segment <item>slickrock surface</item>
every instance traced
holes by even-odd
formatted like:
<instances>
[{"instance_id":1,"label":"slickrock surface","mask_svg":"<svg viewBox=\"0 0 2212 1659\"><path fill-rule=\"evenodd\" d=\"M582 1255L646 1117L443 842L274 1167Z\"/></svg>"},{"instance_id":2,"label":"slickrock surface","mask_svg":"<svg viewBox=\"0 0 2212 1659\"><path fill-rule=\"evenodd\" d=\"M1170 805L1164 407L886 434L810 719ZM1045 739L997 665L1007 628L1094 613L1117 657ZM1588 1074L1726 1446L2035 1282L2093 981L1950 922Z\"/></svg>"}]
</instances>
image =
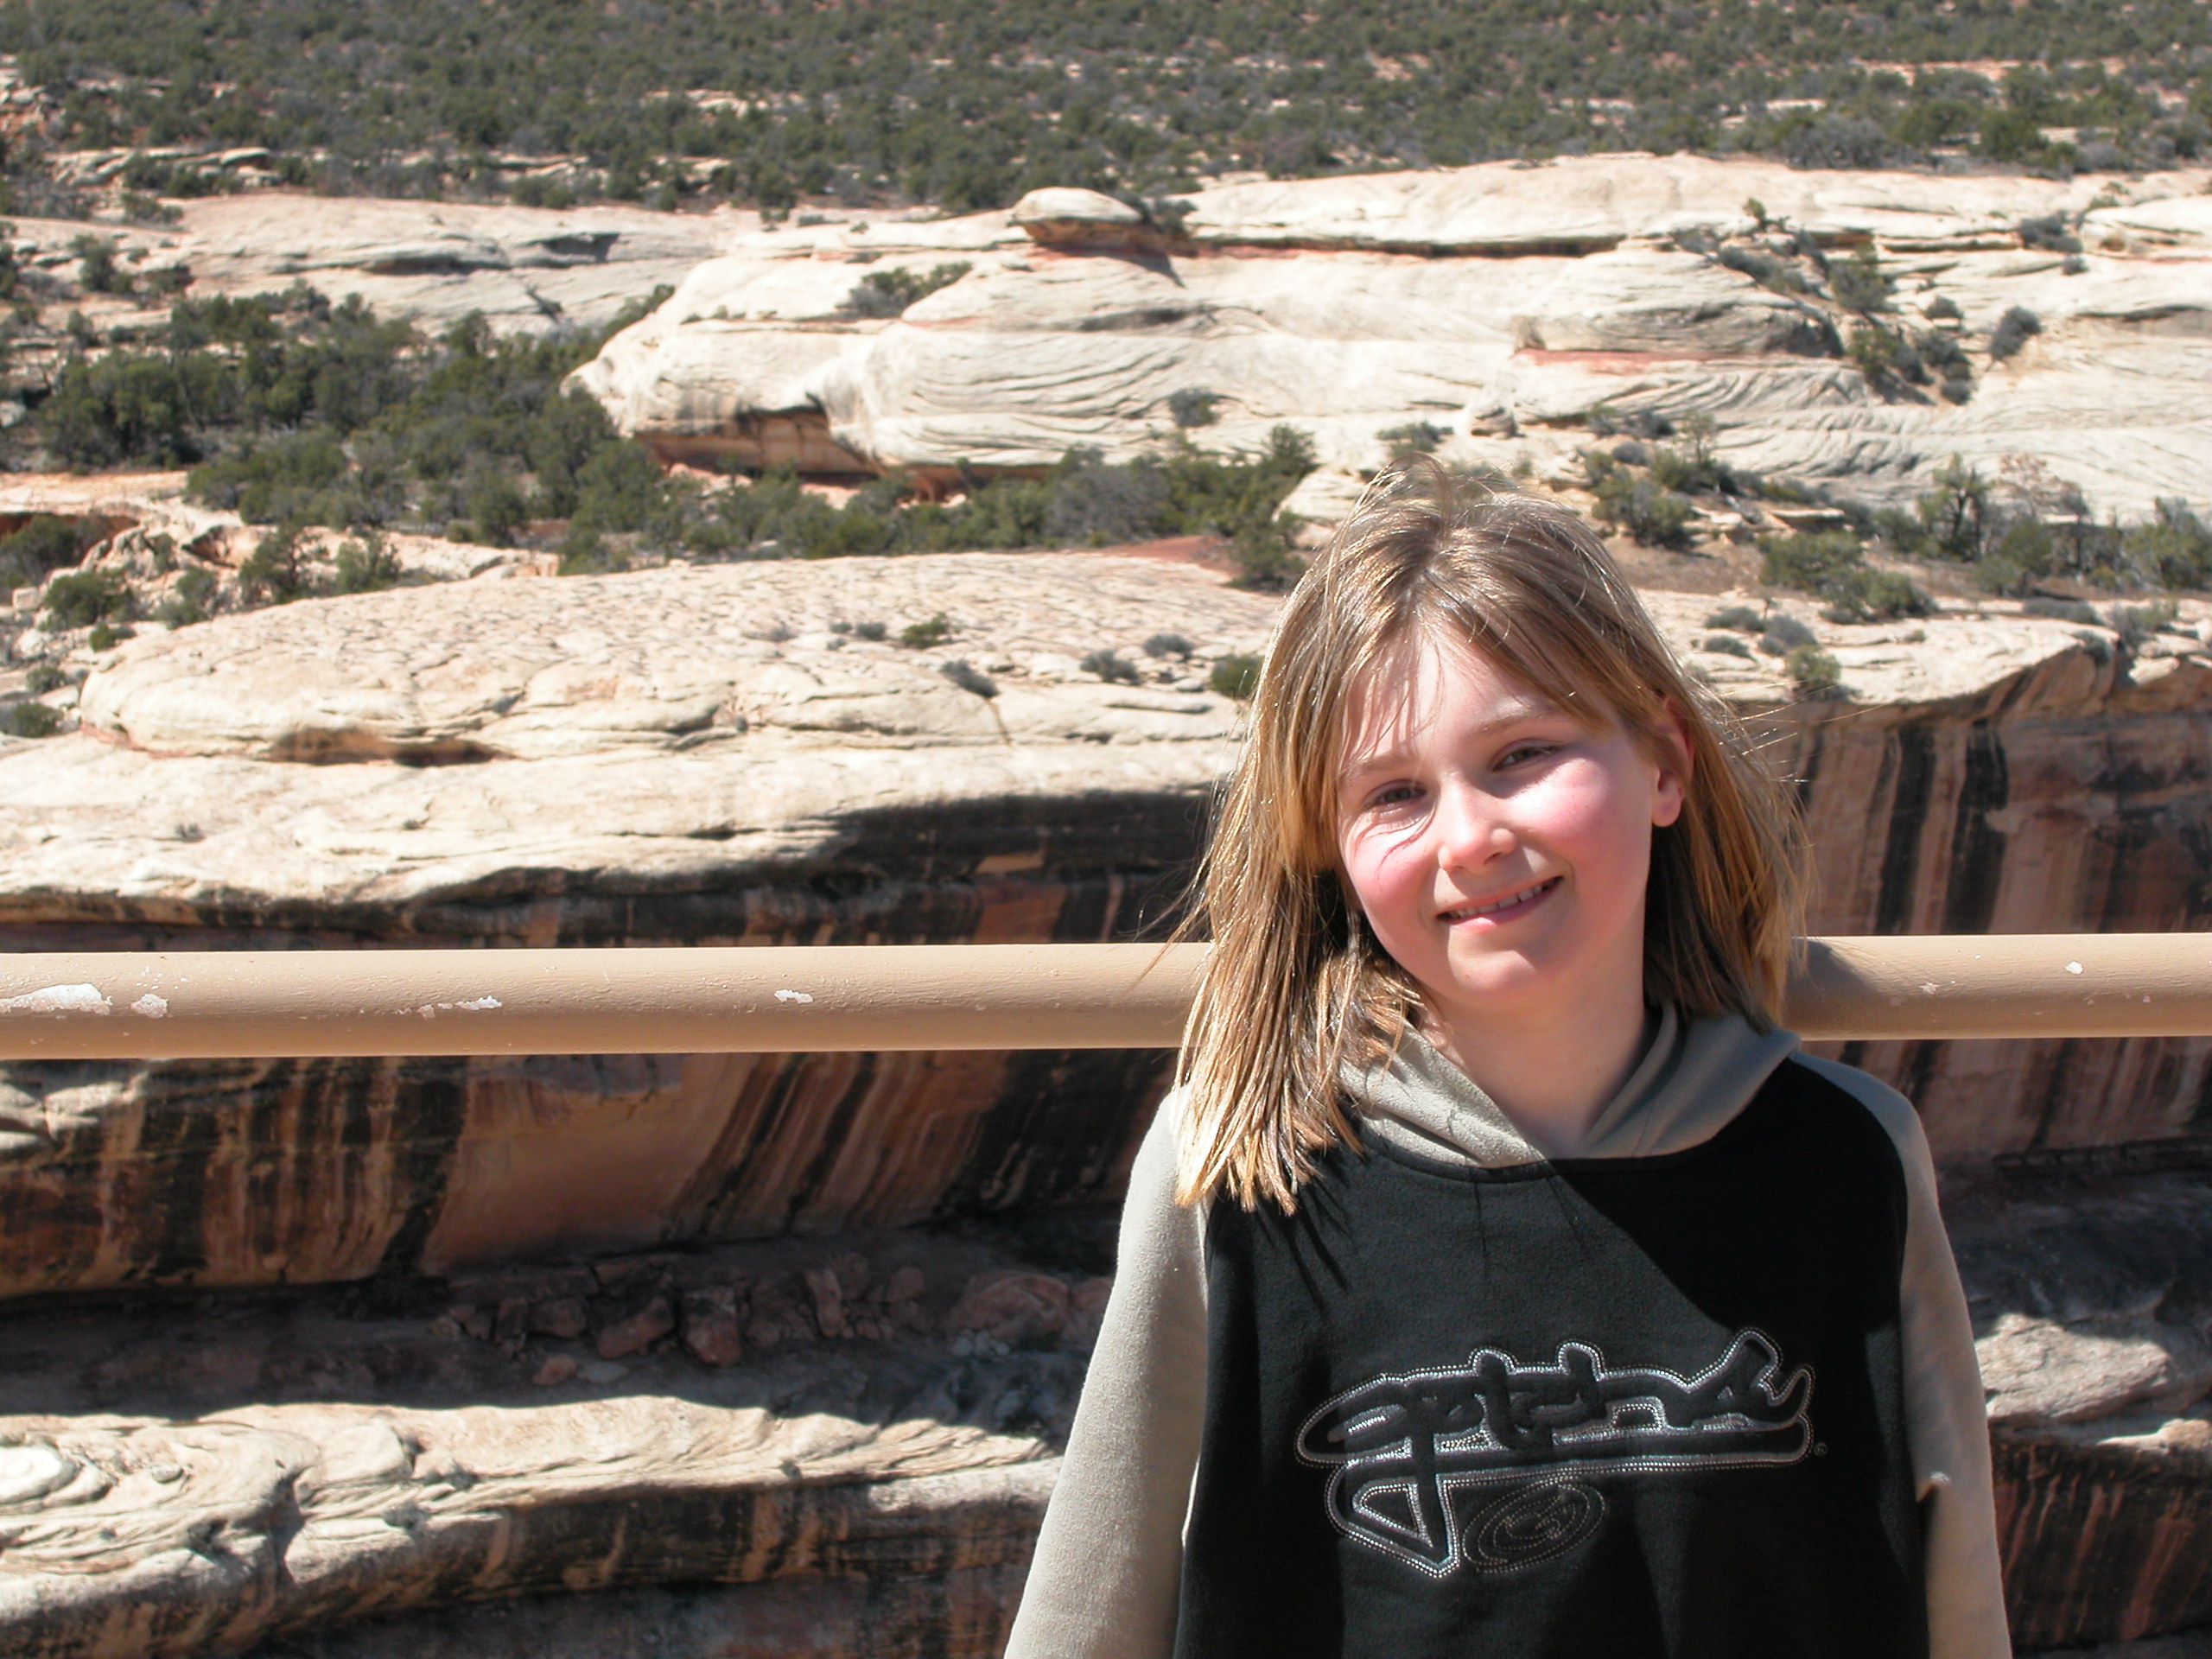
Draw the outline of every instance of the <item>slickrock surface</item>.
<instances>
[{"instance_id":1,"label":"slickrock surface","mask_svg":"<svg viewBox=\"0 0 2212 1659\"><path fill-rule=\"evenodd\" d=\"M0 752L0 940L11 948L986 941L1124 938L1162 914L1191 866L1208 790L1231 758L1238 712L1202 683L1209 663L1262 645L1273 605L1196 568L1155 559L1062 553L681 567L606 578L466 583L291 605L126 643L83 685L80 732ZM538 1252L840 1230L1112 1195L1164 1071L1158 1054L962 1054L11 1065L0 1083L0 1179L15 1224L0 1239L0 1290L349 1280ZM2205 929L2209 664L2201 634L2163 633L2131 655L2106 631L1994 611L1856 629L1806 619L1840 662L1849 698L1796 703L1773 658L1701 651L1713 596L1655 592L1653 607L1701 671L1768 722L1776 763L1804 779L1821 880L1817 931ZM1944 1157L2183 1133L2199 1109L2212 1043L2173 1041L1856 1045L1845 1052L1909 1090ZM896 642L942 614L948 637L920 647ZM1147 656L1145 640L1172 632L1192 655ZM1103 650L1135 683L1081 666Z\"/></svg>"},{"instance_id":2,"label":"slickrock surface","mask_svg":"<svg viewBox=\"0 0 2212 1659\"><path fill-rule=\"evenodd\" d=\"M1082 190L1041 191L1011 211L928 223L856 222L737 236L578 376L621 424L673 455L709 452L825 469L1046 465L1077 443L1126 455L1168 428L1167 398L1187 387L1220 395L1208 442L1255 448L1277 421L1307 429L1333 474L1372 470L1387 454L1379 431L1420 419L1454 430L1448 457L1548 470L1566 465L1592 408L1710 414L1727 461L1877 499L1907 495L1955 453L1991 469L2004 454L2034 456L2085 488L2098 512L2141 514L2162 494L2202 500L2212 435L2199 391L2212 365L2212 232L2199 169L2126 181L1820 171L1681 156L1580 158L1341 179L1244 184L1196 192L1185 230L1172 238L1132 223L1125 206ZM1918 327L1939 299L1955 304L1978 364L1973 399L1958 407L1928 395L1887 402L1842 358L1832 317L1694 251L1706 235L1752 232L1749 201L1834 251L1871 245L1897 286L1899 316ZM963 260L969 273L889 321L855 319L847 301L868 270L927 271ZM2083 215L2078 271L2059 253L2023 247L2018 222L2055 213ZM2012 306L2034 311L2044 328L2017 357L1988 362L1978 347Z\"/></svg>"},{"instance_id":3,"label":"slickrock surface","mask_svg":"<svg viewBox=\"0 0 2212 1659\"><path fill-rule=\"evenodd\" d=\"M118 1659L236 1651L264 1638L413 1608L675 1583L753 1586L734 1605L754 1628L752 1652L794 1651L985 1656L997 1652L1071 1410L1108 1281L1022 1263L1018 1237L880 1234L683 1256L620 1259L455 1283L448 1300L399 1290L176 1304L17 1306L0 1314L0 1648L29 1659ZM1094 1258L1109 1249L1111 1221L1061 1223L1059 1242Z\"/></svg>"},{"instance_id":4,"label":"slickrock surface","mask_svg":"<svg viewBox=\"0 0 2212 1659\"><path fill-rule=\"evenodd\" d=\"M1187 868L1206 791L1229 757L1235 705L1202 688L1210 659L1261 644L1273 606L1192 568L1138 558L983 556L667 569L607 579L463 584L298 605L134 642L87 683L86 730L0 753L0 932L18 945L918 942L1122 937L1163 911ZM1112 1192L1161 1068L1157 1054L963 1054L12 1068L4 1096L11 1213L40 1217L0 1243L5 1287L321 1280L528 1250L874 1225ZM1109 649L1138 683L1103 681L1079 661ZM943 613L950 637L926 649L895 641ZM1145 639L1179 634L1193 657L1147 657Z\"/></svg>"},{"instance_id":5,"label":"slickrock surface","mask_svg":"<svg viewBox=\"0 0 2212 1659\"><path fill-rule=\"evenodd\" d=\"M575 209L303 194L287 191L264 191L181 202L175 226L98 226L91 232L113 245L126 273L181 265L191 277L190 297L275 293L303 281L335 302L356 295L386 315L411 315L436 328L479 311L501 333L604 324L626 305L721 251L731 237L760 230L758 214L734 209L705 215L659 213L616 203ZM11 219L18 264L73 272L78 257L72 245L89 232L81 221ZM130 325L149 302L88 295L81 308L103 328ZM166 302L156 302L143 321L166 320Z\"/></svg>"}]
</instances>

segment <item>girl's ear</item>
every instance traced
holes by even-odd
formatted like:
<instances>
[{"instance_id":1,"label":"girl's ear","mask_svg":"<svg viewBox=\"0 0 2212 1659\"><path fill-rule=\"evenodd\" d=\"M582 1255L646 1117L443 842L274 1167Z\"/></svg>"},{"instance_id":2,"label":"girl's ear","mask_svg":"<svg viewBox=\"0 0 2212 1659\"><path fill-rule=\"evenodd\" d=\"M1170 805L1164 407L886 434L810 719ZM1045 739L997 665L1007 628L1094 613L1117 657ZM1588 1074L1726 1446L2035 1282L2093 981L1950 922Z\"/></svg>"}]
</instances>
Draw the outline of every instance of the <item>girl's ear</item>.
<instances>
[{"instance_id":1,"label":"girl's ear","mask_svg":"<svg viewBox=\"0 0 2212 1659\"><path fill-rule=\"evenodd\" d=\"M1661 709L1651 734L1658 772L1653 800L1652 822L1656 828L1669 826L1678 820L1684 808L1694 765L1681 712L1671 698Z\"/></svg>"}]
</instances>

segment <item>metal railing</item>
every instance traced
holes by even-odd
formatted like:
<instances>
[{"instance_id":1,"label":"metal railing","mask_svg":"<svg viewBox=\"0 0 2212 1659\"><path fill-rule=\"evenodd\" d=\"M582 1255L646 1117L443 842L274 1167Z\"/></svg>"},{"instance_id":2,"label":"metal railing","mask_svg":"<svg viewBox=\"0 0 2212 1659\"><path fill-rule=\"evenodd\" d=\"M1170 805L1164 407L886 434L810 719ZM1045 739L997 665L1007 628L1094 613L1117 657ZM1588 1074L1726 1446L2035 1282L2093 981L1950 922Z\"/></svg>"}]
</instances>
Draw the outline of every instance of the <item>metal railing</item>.
<instances>
[{"instance_id":1,"label":"metal railing","mask_svg":"<svg viewBox=\"0 0 2212 1659\"><path fill-rule=\"evenodd\" d=\"M1203 962L1204 945L1003 944L752 948L616 948L0 954L0 1058L76 1059L1167 1047L1177 1044ZM2212 1036L2212 933L1813 938L1788 1001L1787 1024L1807 1039Z\"/></svg>"}]
</instances>

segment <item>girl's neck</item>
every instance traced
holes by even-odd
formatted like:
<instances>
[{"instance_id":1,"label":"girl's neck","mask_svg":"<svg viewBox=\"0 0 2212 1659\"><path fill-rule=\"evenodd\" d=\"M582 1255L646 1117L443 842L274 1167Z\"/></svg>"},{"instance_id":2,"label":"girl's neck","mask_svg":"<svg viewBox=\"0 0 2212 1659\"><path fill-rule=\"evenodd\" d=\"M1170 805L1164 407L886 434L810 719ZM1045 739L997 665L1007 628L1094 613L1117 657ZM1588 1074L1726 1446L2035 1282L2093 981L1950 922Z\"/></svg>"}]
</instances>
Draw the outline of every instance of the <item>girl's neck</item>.
<instances>
[{"instance_id":1,"label":"girl's neck","mask_svg":"<svg viewBox=\"0 0 2212 1659\"><path fill-rule=\"evenodd\" d=\"M1592 1128L1630 1075L1648 1046L1656 1019L1637 983L1629 997L1584 1001L1541 1014L1522 1014L1494 1025L1423 1023L1423 1036L1483 1090L1535 1149L1550 1160L1573 1158L1585 1150Z\"/></svg>"}]
</instances>

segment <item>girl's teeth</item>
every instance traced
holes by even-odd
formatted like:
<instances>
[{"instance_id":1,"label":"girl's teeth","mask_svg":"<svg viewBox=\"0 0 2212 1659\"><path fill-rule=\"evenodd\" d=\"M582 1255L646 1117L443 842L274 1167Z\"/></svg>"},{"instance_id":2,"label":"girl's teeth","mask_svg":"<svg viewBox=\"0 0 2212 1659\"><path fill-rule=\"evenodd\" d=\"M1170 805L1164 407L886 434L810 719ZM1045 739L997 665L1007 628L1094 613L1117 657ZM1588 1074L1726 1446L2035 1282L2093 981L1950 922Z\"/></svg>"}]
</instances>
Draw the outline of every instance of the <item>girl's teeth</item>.
<instances>
[{"instance_id":1,"label":"girl's teeth","mask_svg":"<svg viewBox=\"0 0 2212 1659\"><path fill-rule=\"evenodd\" d=\"M1453 918L1471 918L1494 913L1531 899L1549 885L1548 880L1516 893L1506 899L1480 908L1452 912Z\"/></svg>"}]
</instances>

